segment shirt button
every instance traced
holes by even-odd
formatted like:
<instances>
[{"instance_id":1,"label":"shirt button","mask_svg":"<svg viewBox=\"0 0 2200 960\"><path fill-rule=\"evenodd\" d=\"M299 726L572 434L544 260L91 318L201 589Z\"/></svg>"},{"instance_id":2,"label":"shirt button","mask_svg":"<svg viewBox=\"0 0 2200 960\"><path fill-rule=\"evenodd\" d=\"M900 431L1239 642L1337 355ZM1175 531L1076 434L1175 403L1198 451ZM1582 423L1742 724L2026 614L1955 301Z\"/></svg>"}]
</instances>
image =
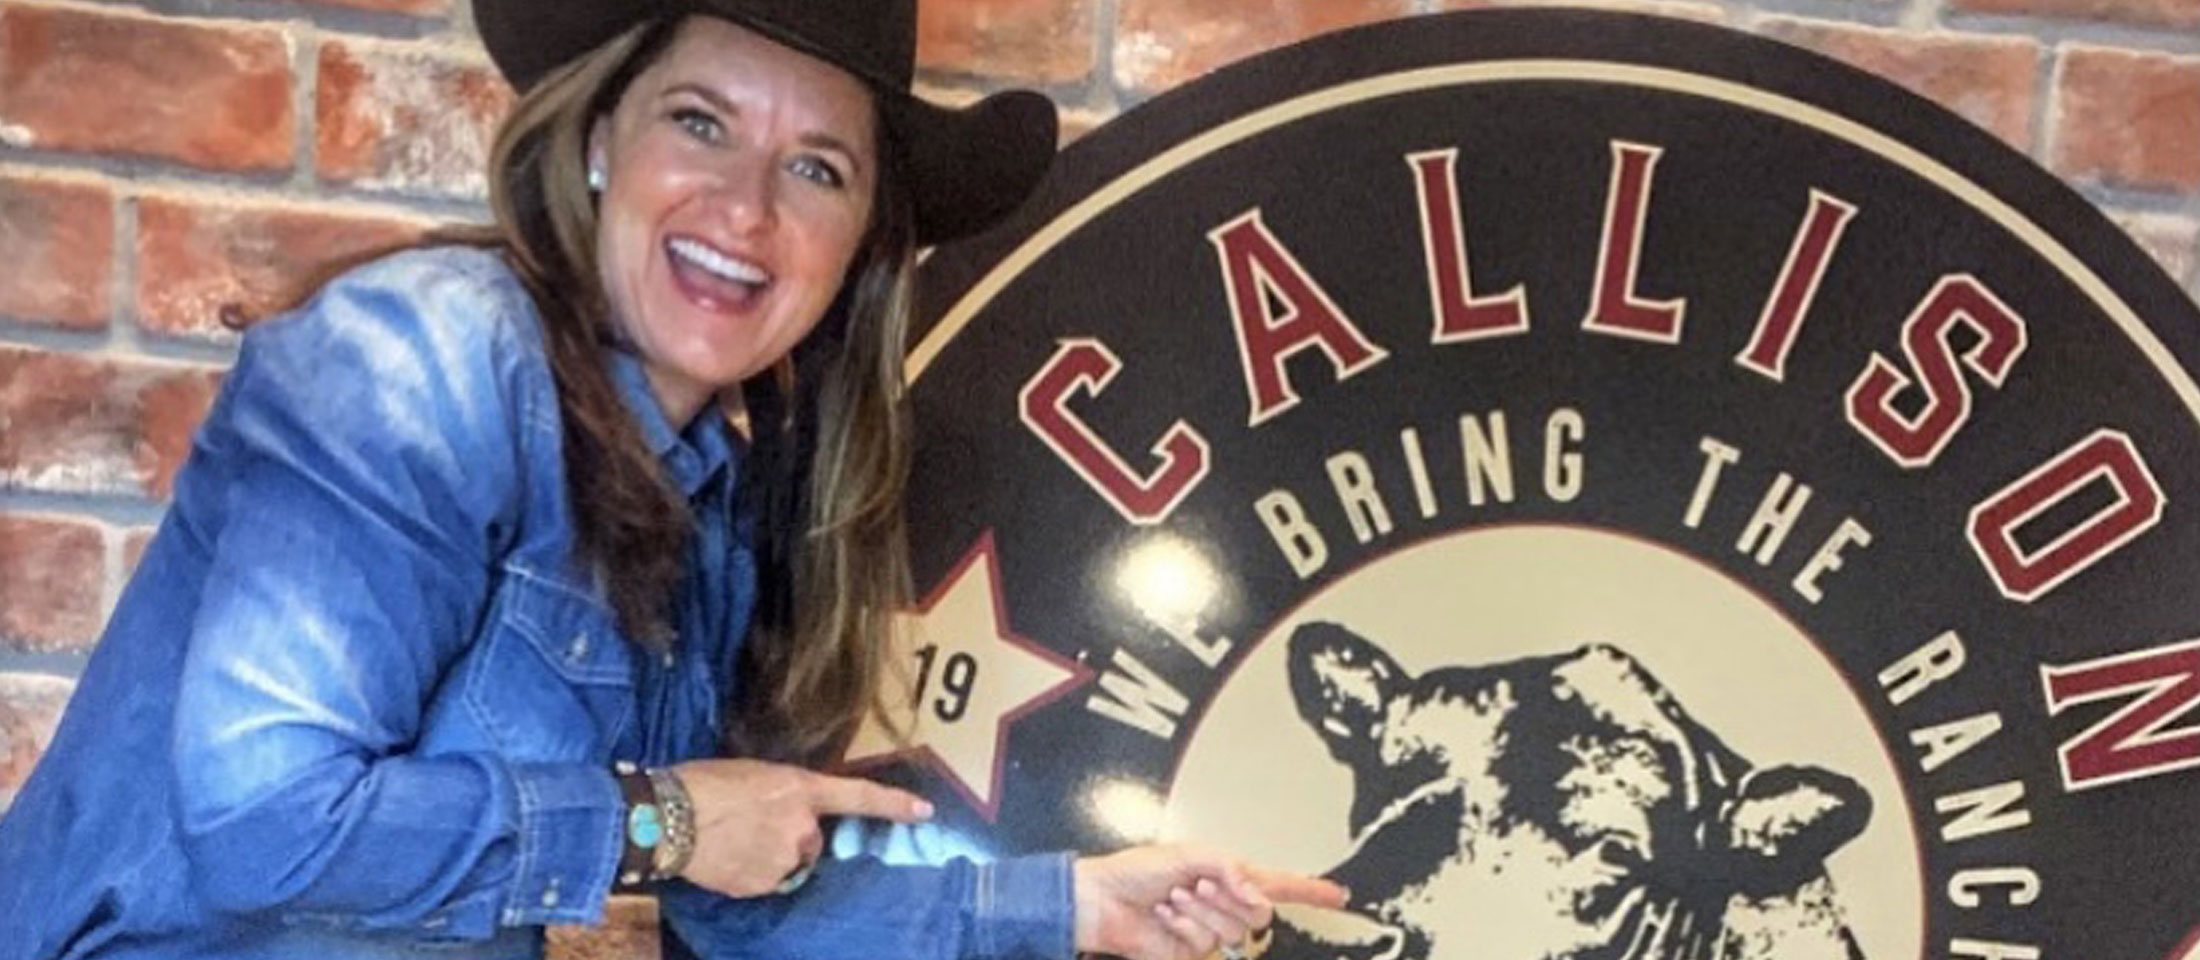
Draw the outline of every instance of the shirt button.
<instances>
[{"instance_id":1,"label":"shirt button","mask_svg":"<svg viewBox=\"0 0 2200 960\"><path fill-rule=\"evenodd\" d=\"M541 899L542 906L546 908L552 908L558 905L560 898L557 888L553 887L544 892Z\"/></svg>"},{"instance_id":2,"label":"shirt button","mask_svg":"<svg viewBox=\"0 0 2200 960\"><path fill-rule=\"evenodd\" d=\"M571 640L567 653L568 661L578 662L586 656L589 644L587 634L578 634Z\"/></svg>"}]
</instances>

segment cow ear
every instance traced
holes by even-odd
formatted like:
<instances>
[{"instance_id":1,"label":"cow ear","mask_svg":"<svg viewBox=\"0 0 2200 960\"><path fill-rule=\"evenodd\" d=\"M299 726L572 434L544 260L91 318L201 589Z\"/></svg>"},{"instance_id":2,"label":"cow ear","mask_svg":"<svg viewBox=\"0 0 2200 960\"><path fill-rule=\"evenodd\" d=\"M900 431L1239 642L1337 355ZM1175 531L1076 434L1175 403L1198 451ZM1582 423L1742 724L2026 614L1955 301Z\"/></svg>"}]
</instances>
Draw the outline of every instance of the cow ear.
<instances>
[{"instance_id":1,"label":"cow ear","mask_svg":"<svg viewBox=\"0 0 2200 960\"><path fill-rule=\"evenodd\" d=\"M1363 638L1338 624L1318 622L1300 626L1292 635L1289 645L1289 673L1294 697L1302 717L1321 734L1334 756L1349 763L1378 737L1388 705L1406 683L1405 671L1387 654Z\"/></svg>"},{"instance_id":2,"label":"cow ear","mask_svg":"<svg viewBox=\"0 0 2200 960\"><path fill-rule=\"evenodd\" d=\"M1859 784L1845 776L1815 766L1782 766L1753 771L1743 781L1736 797L1725 810L1726 845L1737 876L1745 879L1747 891L1759 896L1790 892L1821 872L1826 858L1861 833L1871 817L1872 800Z\"/></svg>"},{"instance_id":3,"label":"cow ear","mask_svg":"<svg viewBox=\"0 0 2200 960\"><path fill-rule=\"evenodd\" d=\"M1623 650L1605 643L1592 643L1560 659L1552 671L1562 698L1580 700L1630 731L1653 732L1678 744L1687 738L1676 721L1682 715L1664 686L1635 658Z\"/></svg>"}]
</instances>

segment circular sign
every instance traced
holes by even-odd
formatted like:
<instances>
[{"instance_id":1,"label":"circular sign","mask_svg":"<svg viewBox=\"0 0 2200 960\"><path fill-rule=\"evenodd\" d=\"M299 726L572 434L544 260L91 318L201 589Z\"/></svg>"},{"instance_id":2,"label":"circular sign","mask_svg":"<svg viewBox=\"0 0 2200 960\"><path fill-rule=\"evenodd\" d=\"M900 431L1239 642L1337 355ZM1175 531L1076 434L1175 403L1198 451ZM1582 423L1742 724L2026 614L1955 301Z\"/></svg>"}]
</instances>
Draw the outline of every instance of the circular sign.
<instances>
[{"instance_id":1,"label":"circular sign","mask_svg":"<svg viewBox=\"0 0 2200 960\"><path fill-rule=\"evenodd\" d=\"M919 603L905 639L916 729L905 743L867 733L854 763L939 797L949 850L986 854L1188 838L1347 884L1348 912L1287 911L1274 955L1282 960L1614 958L2183 958L2200 923L2200 596L2186 582L2200 561L2200 397L2192 375L2200 313L2111 223L2026 159L1930 103L1815 55L1716 28L1618 14L1506 10L1414 19L1333 35L1239 65L1136 110L1073 147L1020 220L925 264L926 331L910 359L921 443L910 493Z\"/></svg>"}]
</instances>

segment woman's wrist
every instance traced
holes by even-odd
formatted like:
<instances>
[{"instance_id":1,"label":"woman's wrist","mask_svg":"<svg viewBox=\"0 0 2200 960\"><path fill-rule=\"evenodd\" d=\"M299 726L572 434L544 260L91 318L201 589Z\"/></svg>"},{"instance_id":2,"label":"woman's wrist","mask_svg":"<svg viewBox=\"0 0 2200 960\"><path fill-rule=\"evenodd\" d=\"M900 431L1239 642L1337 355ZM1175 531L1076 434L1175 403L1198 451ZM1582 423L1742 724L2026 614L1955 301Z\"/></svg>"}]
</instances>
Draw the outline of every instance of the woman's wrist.
<instances>
[{"instance_id":1,"label":"woman's wrist","mask_svg":"<svg viewBox=\"0 0 2200 960\"><path fill-rule=\"evenodd\" d=\"M694 807L684 782L673 768L660 768L647 771L647 776L653 785L663 826L662 839L654 851L653 866L654 878L662 880L680 876L685 870L694 853L697 842L697 829Z\"/></svg>"},{"instance_id":2,"label":"woman's wrist","mask_svg":"<svg viewBox=\"0 0 2200 960\"><path fill-rule=\"evenodd\" d=\"M1099 949L1097 943L1103 906L1094 892L1095 881L1090 875L1092 858L1088 856L1074 856L1070 862L1070 890L1072 906L1072 925L1073 957L1080 958Z\"/></svg>"},{"instance_id":3,"label":"woman's wrist","mask_svg":"<svg viewBox=\"0 0 2200 960\"><path fill-rule=\"evenodd\" d=\"M695 814L685 786L676 773L667 769L642 770L633 764L622 762L614 765L614 774L627 807L622 826L622 849L614 886L621 890L635 890L646 884L679 876L693 855L696 841Z\"/></svg>"}]
</instances>

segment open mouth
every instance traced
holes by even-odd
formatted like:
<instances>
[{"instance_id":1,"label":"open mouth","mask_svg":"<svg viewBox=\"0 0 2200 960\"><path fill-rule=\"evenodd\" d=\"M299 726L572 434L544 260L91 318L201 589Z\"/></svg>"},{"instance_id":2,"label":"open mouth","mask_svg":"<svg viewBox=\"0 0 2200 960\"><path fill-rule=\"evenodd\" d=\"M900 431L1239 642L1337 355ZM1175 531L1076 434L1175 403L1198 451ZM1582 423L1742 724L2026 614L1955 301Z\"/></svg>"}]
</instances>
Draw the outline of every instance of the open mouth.
<instances>
[{"instance_id":1,"label":"open mouth","mask_svg":"<svg viewBox=\"0 0 2200 960\"><path fill-rule=\"evenodd\" d=\"M690 237L681 236L668 239L665 248L675 281L689 297L713 308L744 309L754 304L772 284L773 276L759 264L721 250Z\"/></svg>"},{"instance_id":2,"label":"open mouth","mask_svg":"<svg viewBox=\"0 0 2200 960\"><path fill-rule=\"evenodd\" d=\"M1458 785L1435 782L1389 805L1362 830L1350 855L1327 875L1353 892L1348 912L1288 911L1278 927L1277 956L1303 960L1427 960L1432 954L1470 956L1474 948L1452 943L1437 951L1436 934L1409 921L1403 924L1386 905L1409 901L1452 859L1463 855L1455 836L1468 815L1465 795ZM1562 913L1567 927L1549 956L1581 960L1641 960L1672 955L1673 945L1687 938L1686 919L1673 904L1657 897L1642 876L1650 868L1646 842L1628 831L1610 831L1578 849L1568 872L1580 885Z\"/></svg>"},{"instance_id":3,"label":"open mouth","mask_svg":"<svg viewBox=\"0 0 2200 960\"><path fill-rule=\"evenodd\" d=\"M1648 860L1644 843L1630 833L1619 831L1600 836L1576 856L1577 861L1585 861L1599 880L1577 891L1574 904L1577 915L1593 922L1608 933L1616 931L1638 904L1646 892L1639 878L1647 868Z\"/></svg>"},{"instance_id":4,"label":"open mouth","mask_svg":"<svg viewBox=\"0 0 2200 960\"><path fill-rule=\"evenodd\" d=\"M1408 956L1409 938L1402 929L1357 913L1300 910L1287 907L1279 910L1273 955L1280 958L1306 958L1310 960L1412 960L1426 955L1425 946L1413 956Z\"/></svg>"},{"instance_id":5,"label":"open mouth","mask_svg":"<svg viewBox=\"0 0 2200 960\"><path fill-rule=\"evenodd\" d=\"M1455 848L1445 843L1466 816L1465 796L1456 784L1438 782L1392 804L1361 831L1354 848L1343 863L1328 873L1327 877L1348 887L1353 897L1345 912L1292 911L1278 926L1277 956L1315 960L1426 960L1431 946L1426 933L1380 920L1383 905L1404 898L1409 890L1441 871L1442 862L1457 855Z\"/></svg>"},{"instance_id":6,"label":"open mouth","mask_svg":"<svg viewBox=\"0 0 2200 960\"><path fill-rule=\"evenodd\" d=\"M1368 909L1400 899L1409 887L1417 886L1441 871L1445 862L1461 855L1456 844L1447 842L1456 835L1467 814L1465 795L1456 784L1434 783L1387 807L1372 823L1362 829L1349 856L1328 875L1353 893L1352 909Z\"/></svg>"}]
</instances>

